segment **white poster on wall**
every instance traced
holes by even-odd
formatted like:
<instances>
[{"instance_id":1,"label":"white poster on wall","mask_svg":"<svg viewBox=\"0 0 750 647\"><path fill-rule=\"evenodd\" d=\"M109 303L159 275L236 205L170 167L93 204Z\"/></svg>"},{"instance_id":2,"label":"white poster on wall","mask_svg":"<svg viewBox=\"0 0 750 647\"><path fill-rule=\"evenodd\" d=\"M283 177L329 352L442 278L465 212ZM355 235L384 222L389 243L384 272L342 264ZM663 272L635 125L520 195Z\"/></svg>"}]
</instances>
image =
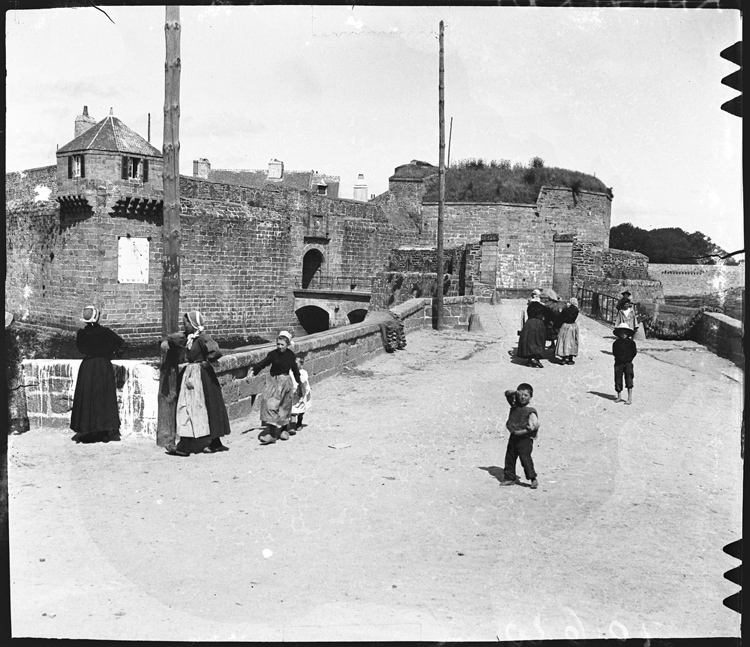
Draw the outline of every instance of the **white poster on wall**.
<instances>
[{"instance_id":1,"label":"white poster on wall","mask_svg":"<svg viewBox=\"0 0 750 647\"><path fill-rule=\"evenodd\" d=\"M123 236L118 238L118 283L148 283L149 273L149 240L146 238L138 238Z\"/></svg>"}]
</instances>

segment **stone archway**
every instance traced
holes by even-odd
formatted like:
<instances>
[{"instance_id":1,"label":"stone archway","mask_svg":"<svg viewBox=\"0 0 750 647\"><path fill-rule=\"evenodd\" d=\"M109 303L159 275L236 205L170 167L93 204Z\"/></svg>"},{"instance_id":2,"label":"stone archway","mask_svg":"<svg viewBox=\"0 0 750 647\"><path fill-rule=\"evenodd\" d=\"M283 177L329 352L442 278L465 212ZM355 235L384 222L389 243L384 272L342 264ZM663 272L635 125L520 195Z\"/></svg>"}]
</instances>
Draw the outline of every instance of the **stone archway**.
<instances>
[{"instance_id":1,"label":"stone archway","mask_svg":"<svg viewBox=\"0 0 750 647\"><path fill-rule=\"evenodd\" d=\"M303 258L302 269L302 288L307 289L313 287L315 283L322 275L322 268L325 262L325 258L320 250L314 248L306 252Z\"/></svg>"},{"instance_id":2,"label":"stone archway","mask_svg":"<svg viewBox=\"0 0 750 647\"><path fill-rule=\"evenodd\" d=\"M330 329L330 320L331 316L328 311L320 307L312 305L300 307L295 313L300 324L307 334L312 334Z\"/></svg>"},{"instance_id":3,"label":"stone archway","mask_svg":"<svg viewBox=\"0 0 750 647\"><path fill-rule=\"evenodd\" d=\"M369 310L359 308L361 309L356 309L349 312L347 316L350 324L358 323L364 320Z\"/></svg>"}]
</instances>

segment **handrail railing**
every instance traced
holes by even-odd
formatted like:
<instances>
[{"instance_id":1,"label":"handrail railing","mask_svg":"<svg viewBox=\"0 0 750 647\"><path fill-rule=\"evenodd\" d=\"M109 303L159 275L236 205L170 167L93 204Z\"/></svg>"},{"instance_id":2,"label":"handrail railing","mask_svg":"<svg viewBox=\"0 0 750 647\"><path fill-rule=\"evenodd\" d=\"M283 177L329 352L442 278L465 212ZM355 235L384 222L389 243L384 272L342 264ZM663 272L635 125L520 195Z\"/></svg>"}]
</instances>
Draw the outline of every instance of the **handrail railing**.
<instances>
[{"instance_id":1,"label":"handrail railing","mask_svg":"<svg viewBox=\"0 0 750 647\"><path fill-rule=\"evenodd\" d=\"M577 292L577 297L579 304L579 309L592 317L608 323L614 324L616 320L617 312L616 306L621 297L616 296L580 287ZM638 304L634 302L633 306L636 312L636 318L641 319L638 315Z\"/></svg>"},{"instance_id":2,"label":"handrail railing","mask_svg":"<svg viewBox=\"0 0 750 647\"><path fill-rule=\"evenodd\" d=\"M342 292L372 292L372 277L340 276L323 276L316 274L308 280L303 281L300 277L295 279L295 289L320 290Z\"/></svg>"}]
</instances>

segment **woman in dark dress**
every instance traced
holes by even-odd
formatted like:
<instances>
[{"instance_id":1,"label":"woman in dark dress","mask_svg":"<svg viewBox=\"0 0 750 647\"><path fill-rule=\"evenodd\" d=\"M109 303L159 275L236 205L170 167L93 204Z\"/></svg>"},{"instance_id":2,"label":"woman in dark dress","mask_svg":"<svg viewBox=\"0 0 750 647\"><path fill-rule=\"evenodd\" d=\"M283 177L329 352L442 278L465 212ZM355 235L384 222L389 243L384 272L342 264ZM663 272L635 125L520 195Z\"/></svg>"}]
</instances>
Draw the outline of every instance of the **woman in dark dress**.
<instances>
[{"instance_id":1,"label":"woman in dark dress","mask_svg":"<svg viewBox=\"0 0 750 647\"><path fill-rule=\"evenodd\" d=\"M222 355L217 343L204 331L205 319L199 311L192 311L183 316L184 331L170 335L161 345L166 351L170 346L184 351L187 364L180 377L177 410L176 430L179 440L176 446L167 448L167 453L178 456L188 456L195 453L212 453L229 450L221 441L221 437L230 434L230 426L227 412L220 385L215 372L210 362L219 359Z\"/></svg>"},{"instance_id":2,"label":"woman in dark dress","mask_svg":"<svg viewBox=\"0 0 750 647\"><path fill-rule=\"evenodd\" d=\"M567 307L563 309L561 314L562 324L558 335L555 354L560 358L563 364L575 364L574 358L578 354L579 348L579 330L576 322L579 312L577 299L574 297L570 297Z\"/></svg>"},{"instance_id":3,"label":"woman in dark dress","mask_svg":"<svg viewBox=\"0 0 750 647\"><path fill-rule=\"evenodd\" d=\"M262 444L266 445L275 443L277 439L284 440L289 440L288 428L293 402L294 384L292 380L292 374L298 386L302 383L294 352L289 348L291 344L291 335L285 331L281 331L278 336L276 342L276 349L268 353L266 357L252 368L253 375L258 375L263 368L270 365L270 370L266 380L266 384L260 412L261 421L267 428L259 438Z\"/></svg>"},{"instance_id":4,"label":"woman in dark dress","mask_svg":"<svg viewBox=\"0 0 750 647\"><path fill-rule=\"evenodd\" d=\"M87 325L77 332L76 341L77 350L85 356L81 363L76 381L70 426L75 433L72 439L81 443L106 442L120 439L120 424L114 370L110 359L115 356L121 357L127 346L125 341L112 330L99 324L100 313L95 306L87 306L83 312L83 320Z\"/></svg>"},{"instance_id":5,"label":"woman in dark dress","mask_svg":"<svg viewBox=\"0 0 750 647\"><path fill-rule=\"evenodd\" d=\"M536 293L529 301L527 307L527 318L520 333L517 357L528 360L528 365L537 368L543 368L540 360L545 351L547 336L547 330L544 319L550 316L550 311L540 300Z\"/></svg>"}]
</instances>

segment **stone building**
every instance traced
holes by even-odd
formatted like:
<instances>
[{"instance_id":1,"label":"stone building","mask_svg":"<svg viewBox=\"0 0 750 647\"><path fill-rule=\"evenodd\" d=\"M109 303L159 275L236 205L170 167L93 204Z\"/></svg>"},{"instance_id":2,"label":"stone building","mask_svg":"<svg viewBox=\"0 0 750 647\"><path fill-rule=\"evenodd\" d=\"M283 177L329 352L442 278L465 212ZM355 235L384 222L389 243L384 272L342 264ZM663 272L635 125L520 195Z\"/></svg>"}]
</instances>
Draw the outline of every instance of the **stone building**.
<instances>
[{"instance_id":1,"label":"stone building","mask_svg":"<svg viewBox=\"0 0 750 647\"><path fill-rule=\"evenodd\" d=\"M414 259L406 271L421 274L421 293L436 290L435 263L437 204L424 201L426 187L437 180L437 167L417 159L396 168L385 193L366 201L338 198L338 178L312 174L296 179L275 159L262 171L212 171L208 159L195 160L193 176L180 176L182 246L181 265L181 308L205 311L211 332L217 336L269 335L282 328L309 333L361 320L371 308L392 306L396 282L404 296L406 292L394 273L405 271L404 259ZM57 165L6 174L6 230L7 250L6 308L23 322L71 330L78 328L81 308L91 302L103 311L104 320L127 338L155 339L161 332L161 298L163 205L161 152L111 114L96 124L85 111L76 121L75 138L57 151ZM630 253L608 253L611 196L561 187L543 187L535 204L448 203L444 212L449 294L524 296L534 287L553 287L565 297L585 280L591 283L629 273L635 279L646 262ZM423 275L433 273L431 284Z\"/></svg>"}]
</instances>

